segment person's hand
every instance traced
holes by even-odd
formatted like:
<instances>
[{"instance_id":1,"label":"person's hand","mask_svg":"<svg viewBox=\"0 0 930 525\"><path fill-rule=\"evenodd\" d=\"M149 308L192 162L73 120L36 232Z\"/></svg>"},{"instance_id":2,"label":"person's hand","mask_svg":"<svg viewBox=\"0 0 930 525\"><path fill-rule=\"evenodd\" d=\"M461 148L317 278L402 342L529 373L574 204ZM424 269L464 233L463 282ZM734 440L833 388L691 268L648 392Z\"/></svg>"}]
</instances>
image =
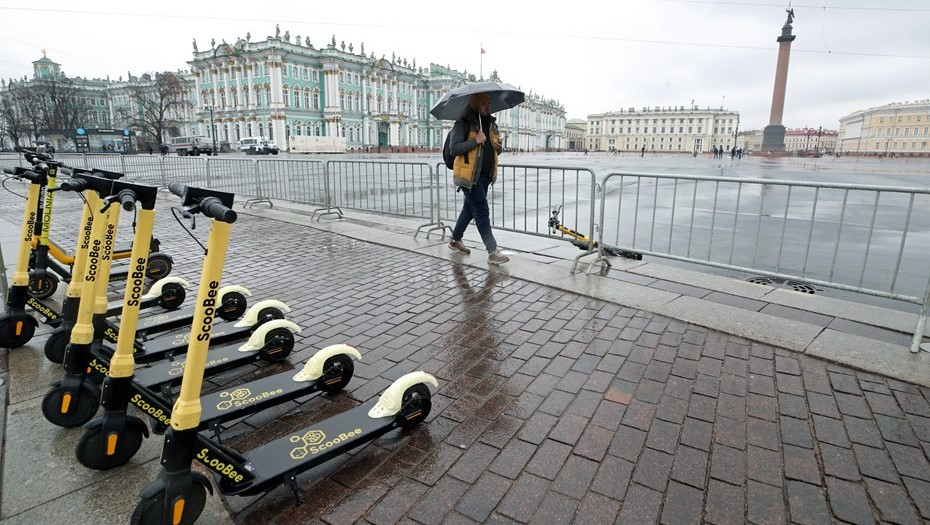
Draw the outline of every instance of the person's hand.
<instances>
[{"instance_id":1,"label":"person's hand","mask_svg":"<svg viewBox=\"0 0 930 525\"><path fill-rule=\"evenodd\" d=\"M475 139L478 145L481 145L485 143L486 139L486 137L482 130L479 130L476 135Z\"/></svg>"}]
</instances>

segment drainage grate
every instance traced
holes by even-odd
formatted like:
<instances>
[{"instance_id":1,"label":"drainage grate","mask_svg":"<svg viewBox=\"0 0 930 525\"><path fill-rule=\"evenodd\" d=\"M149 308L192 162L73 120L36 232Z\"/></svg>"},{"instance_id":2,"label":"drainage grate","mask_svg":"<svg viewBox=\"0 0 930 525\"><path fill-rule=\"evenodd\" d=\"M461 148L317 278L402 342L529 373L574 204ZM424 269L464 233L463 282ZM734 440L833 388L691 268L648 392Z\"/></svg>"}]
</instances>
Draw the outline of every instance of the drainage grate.
<instances>
[{"instance_id":1,"label":"drainage grate","mask_svg":"<svg viewBox=\"0 0 930 525\"><path fill-rule=\"evenodd\" d=\"M751 283L771 286L773 287L790 289L799 292L809 294L814 294L820 290L808 284L793 280L779 278L765 277L752 277L746 280Z\"/></svg>"}]
</instances>

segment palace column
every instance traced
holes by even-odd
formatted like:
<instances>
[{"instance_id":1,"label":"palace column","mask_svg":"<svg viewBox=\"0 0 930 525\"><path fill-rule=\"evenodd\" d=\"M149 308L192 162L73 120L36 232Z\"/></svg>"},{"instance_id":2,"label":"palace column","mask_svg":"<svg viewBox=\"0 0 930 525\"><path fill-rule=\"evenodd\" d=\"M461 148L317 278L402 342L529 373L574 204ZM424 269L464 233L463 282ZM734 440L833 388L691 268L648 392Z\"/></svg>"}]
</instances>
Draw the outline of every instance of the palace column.
<instances>
[{"instance_id":1,"label":"palace column","mask_svg":"<svg viewBox=\"0 0 930 525\"><path fill-rule=\"evenodd\" d=\"M782 33L777 39L779 46L774 87L771 108L769 125L764 128L762 148L763 152L785 152L785 145L784 140L786 129L782 122L791 44L796 37L792 33L792 23L794 16L793 10L789 9L787 20L782 29Z\"/></svg>"}]
</instances>

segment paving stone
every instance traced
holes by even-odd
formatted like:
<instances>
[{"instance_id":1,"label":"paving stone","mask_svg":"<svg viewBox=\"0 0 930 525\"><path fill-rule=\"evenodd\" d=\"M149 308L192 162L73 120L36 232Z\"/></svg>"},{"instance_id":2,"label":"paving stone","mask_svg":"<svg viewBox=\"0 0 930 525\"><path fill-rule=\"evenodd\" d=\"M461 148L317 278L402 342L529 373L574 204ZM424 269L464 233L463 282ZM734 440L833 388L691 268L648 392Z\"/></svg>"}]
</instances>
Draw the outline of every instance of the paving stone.
<instances>
[{"instance_id":1,"label":"paving stone","mask_svg":"<svg viewBox=\"0 0 930 525\"><path fill-rule=\"evenodd\" d=\"M785 475L787 479L794 479L817 485L821 483L821 477L817 460L813 450L808 449L786 444L783 448Z\"/></svg>"},{"instance_id":2,"label":"paving stone","mask_svg":"<svg viewBox=\"0 0 930 525\"><path fill-rule=\"evenodd\" d=\"M589 492L576 512L573 522L576 523L590 525L612 525L620 509L620 502L594 492Z\"/></svg>"},{"instance_id":3,"label":"paving stone","mask_svg":"<svg viewBox=\"0 0 930 525\"><path fill-rule=\"evenodd\" d=\"M661 492L665 490L673 463L674 457L670 454L650 449L645 449L636 464L633 477L633 482L653 489Z\"/></svg>"},{"instance_id":4,"label":"paving stone","mask_svg":"<svg viewBox=\"0 0 930 525\"><path fill-rule=\"evenodd\" d=\"M703 492L699 489L671 481L665 494L665 504L662 511L661 523L668 525L681 525L698 524L702 523L703 505Z\"/></svg>"},{"instance_id":5,"label":"paving stone","mask_svg":"<svg viewBox=\"0 0 930 525\"><path fill-rule=\"evenodd\" d=\"M783 458L780 452L752 446L749 446L746 453L747 465L747 475L748 479L758 481L776 487L782 487L784 477Z\"/></svg>"},{"instance_id":6,"label":"paving stone","mask_svg":"<svg viewBox=\"0 0 930 525\"><path fill-rule=\"evenodd\" d=\"M825 481L831 509L836 517L845 522L864 525L874 523L876 519L869 504L868 495L861 484L831 477L827 477Z\"/></svg>"},{"instance_id":7,"label":"paving stone","mask_svg":"<svg viewBox=\"0 0 930 525\"><path fill-rule=\"evenodd\" d=\"M787 485L788 504L792 521L801 524L809 524L813 525L831 522L831 515L824 494L819 486L792 480L788 480Z\"/></svg>"},{"instance_id":8,"label":"paving stone","mask_svg":"<svg viewBox=\"0 0 930 525\"><path fill-rule=\"evenodd\" d=\"M502 499L510 488L511 482L506 479L491 473L485 473L458 501L455 506L455 510L465 516L478 522L484 522Z\"/></svg>"},{"instance_id":9,"label":"paving stone","mask_svg":"<svg viewBox=\"0 0 930 525\"><path fill-rule=\"evenodd\" d=\"M748 507L747 516L749 522L758 525L782 525L787 523L787 514L785 506L783 490L772 486L750 480L747 487L747 497Z\"/></svg>"},{"instance_id":10,"label":"paving stone","mask_svg":"<svg viewBox=\"0 0 930 525\"><path fill-rule=\"evenodd\" d=\"M534 514L544 499L551 483L547 480L525 472L511 485L510 489L496 508L496 512L525 524Z\"/></svg>"},{"instance_id":11,"label":"paving stone","mask_svg":"<svg viewBox=\"0 0 930 525\"><path fill-rule=\"evenodd\" d=\"M867 492L878 511L883 521L895 523L915 523L919 520L916 510L912 506L903 487L877 480L866 478L865 482Z\"/></svg>"},{"instance_id":12,"label":"paving stone","mask_svg":"<svg viewBox=\"0 0 930 525\"><path fill-rule=\"evenodd\" d=\"M723 524L741 523L745 521L746 510L745 499L745 489L712 479L709 482L705 502L705 519L706 523Z\"/></svg>"},{"instance_id":13,"label":"paving stone","mask_svg":"<svg viewBox=\"0 0 930 525\"><path fill-rule=\"evenodd\" d=\"M621 511L616 521L618 523L654 523L659 519L661 506L663 501L663 494L650 488L635 484L630 486L623 500Z\"/></svg>"},{"instance_id":14,"label":"paving stone","mask_svg":"<svg viewBox=\"0 0 930 525\"><path fill-rule=\"evenodd\" d=\"M598 470L598 463L575 455L571 455L566 462L552 484L552 490L559 493L579 501L583 499Z\"/></svg>"},{"instance_id":15,"label":"paving stone","mask_svg":"<svg viewBox=\"0 0 930 525\"><path fill-rule=\"evenodd\" d=\"M678 448L674 459L672 471L670 475L671 479L675 480L699 489L703 490L709 475L708 470L709 455L706 451L683 446Z\"/></svg>"}]
</instances>

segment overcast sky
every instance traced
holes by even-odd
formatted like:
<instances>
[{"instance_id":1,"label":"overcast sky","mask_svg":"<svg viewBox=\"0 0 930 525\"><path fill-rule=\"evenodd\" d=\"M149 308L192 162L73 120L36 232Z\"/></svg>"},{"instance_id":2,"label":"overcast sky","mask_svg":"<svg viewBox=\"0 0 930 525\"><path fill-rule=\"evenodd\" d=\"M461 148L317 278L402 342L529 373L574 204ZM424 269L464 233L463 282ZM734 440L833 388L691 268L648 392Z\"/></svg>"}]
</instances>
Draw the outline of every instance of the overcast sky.
<instances>
[{"instance_id":1,"label":"overcast sky","mask_svg":"<svg viewBox=\"0 0 930 525\"><path fill-rule=\"evenodd\" d=\"M276 23L293 37L310 38L315 47L325 46L333 37L378 56L395 54L422 67L432 62L486 76L496 69L501 79L562 103L570 119L629 107L698 105L721 107L741 112L741 130L763 128L768 122L778 44L776 40L786 19L786 3L767 1L648 0L547 2L507 1L466 2L391 2L364 0L333 2L256 1L128 3L37 1L30 4L0 0L0 78L32 77L32 61L41 58L42 48L70 76L101 78L188 68L194 38L200 50L209 49L210 39L232 43L250 31L253 42L274 34ZM824 0L828 4L816 5L808 1L794 4L794 34L784 114L785 126L837 128L839 118L854 111L898 101L930 99L930 3L925 0Z\"/></svg>"}]
</instances>

